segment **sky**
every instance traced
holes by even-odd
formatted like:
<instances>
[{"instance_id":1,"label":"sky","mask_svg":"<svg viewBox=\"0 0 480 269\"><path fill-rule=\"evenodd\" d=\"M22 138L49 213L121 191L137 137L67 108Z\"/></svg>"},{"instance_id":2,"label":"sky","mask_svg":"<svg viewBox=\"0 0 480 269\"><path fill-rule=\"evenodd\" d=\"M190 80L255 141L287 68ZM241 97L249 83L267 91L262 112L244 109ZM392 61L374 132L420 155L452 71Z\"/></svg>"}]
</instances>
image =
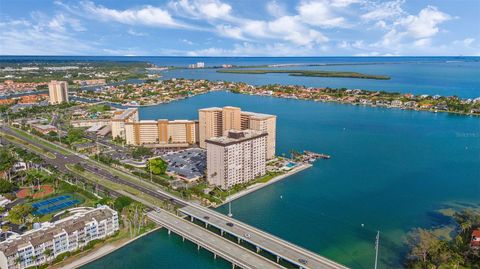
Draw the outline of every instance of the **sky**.
<instances>
[{"instance_id":1,"label":"sky","mask_svg":"<svg viewBox=\"0 0 480 269\"><path fill-rule=\"evenodd\" d=\"M77 1L61 0L0 0L0 55L52 55L191 56L436 56L451 55L480 56L480 0L266 0L188 0L144 1L94 0Z\"/></svg>"}]
</instances>

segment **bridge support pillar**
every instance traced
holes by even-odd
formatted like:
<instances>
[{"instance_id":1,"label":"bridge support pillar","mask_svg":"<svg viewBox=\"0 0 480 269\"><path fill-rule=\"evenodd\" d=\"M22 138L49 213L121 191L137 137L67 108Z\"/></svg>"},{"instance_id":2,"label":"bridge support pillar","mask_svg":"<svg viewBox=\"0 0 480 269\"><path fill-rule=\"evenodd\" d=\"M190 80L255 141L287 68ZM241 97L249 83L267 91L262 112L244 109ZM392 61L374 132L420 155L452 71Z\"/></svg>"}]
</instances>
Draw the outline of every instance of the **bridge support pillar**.
<instances>
[{"instance_id":1,"label":"bridge support pillar","mask_svg":"<svg viewBox=\"0 0 480 269\"><path fill-rule=\"evenodd\" d=\"M240 244L241 242L241 238L237 238L237 243Z\"/></svg>"},{"instance_id":2,"label":"bridge support pillar","mask_svg":"<svg viewBox=\"0 0 480 269\"><path fill-rule=\"evenodd\" d=\"M278 256L276 256L276 262L279 263L280 259L280 257Z\"/></svg>"},{"instance_id":3,"label":"bridge support pillar","mask_svg":"<svg viewBox=\"0 0 480 269\"><path fill-rule=\"evenodd\" d=\"M193 216L190 216L190 219L193 223L194 217Z\"/></svg>"},{"instance_id":4,"label":"bridge support pillar","mask_svg":"<svg viewBox=\"0 0 480 269\"><path fill-rule=\"evenodd\" d=\"M200 248L200 245L197 245L197 250L200 250L201 246Z\"/></svg>"},{"instance_id":5,"label":"bridge support pillar","mask_svg":"<svg viewBox=\"0 0 480 269\"><path fill-rule=\"evenodd\" d=\"M236 266L233 262L232 265L232 269L235 269Z\"/></svg>"},{"instance_id":6,"label":"bridge support pillar","mask_svg":"<svg viewBox=\"0 0 480 269\"><path fill-rule=\"evenodd\" d=\"M217 255L218 254L214 253L214 259L218 258L217 257Z\"/></svg>"},{"instance_id":7,"label":"bridge support pillar","mask_svg":"<svg viewBox=\"0 0 480 269\"><path fill-rule=\"evenodd\" d=\"M168 235L172 234L171 233L171 231L172 230L168 229Z\"/></svg>"},{"instance_id":8,"label":"bridge support pillar","mask_svg":"<svg viewBox=\"0 0 480 269\"><path fill-rule=\"evenodd\" d=\"M205 223L205 228L208 228L208 223Z\"/></svg>"},{"instance_id":9,"label":"bridge support pillar","mask_svg":"<svg viewBox=\"0 0 480 269\"><path fill-rule=\"evenodd\" d=\"M185 237L182 236L182 242L186 241L185 240Z\"/></svg>"},{"instance_id":10,"label":"bridge support pillar","mask_svg":"<svg viewBox=\"0 0 480 269\"><path fill-rule=\"evenodd\" d=\"M221 230L221 236L223 236L224 232L225 231Z\"/></svg>"},{"instance_id":11,"label":"bridge support pillar","mask_svg":"<svg viewBox=\"0 0 480 269\"><path fill-rule=\"evenodd\" d=\"M259 253L261 249L259 248L261 247L256 246L256 252Z\"/></svg>"}]
</instances>

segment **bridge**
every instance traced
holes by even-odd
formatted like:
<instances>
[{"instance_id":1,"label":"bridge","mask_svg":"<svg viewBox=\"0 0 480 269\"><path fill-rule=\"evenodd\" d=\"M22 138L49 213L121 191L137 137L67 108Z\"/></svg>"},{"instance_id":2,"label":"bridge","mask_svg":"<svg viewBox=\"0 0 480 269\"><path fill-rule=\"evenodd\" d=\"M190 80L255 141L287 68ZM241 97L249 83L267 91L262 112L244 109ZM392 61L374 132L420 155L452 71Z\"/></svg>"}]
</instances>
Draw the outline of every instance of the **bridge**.
<instances>
[{"instance_id":1,"label":"bridge","mask_svg":"<svg viewBox=\"0 0 480 269\"><path fill-rule=\"evenodd\" d=\"M169 201L179 207L179 212L189 217L191 221L203 222L206 228L210 225L221 231L221 236L198 225L171 214L161 211L157 212L153 211L148 213L148 217L157 223L204 248L232 263L233 267L238 266L244 268L285 268L278 264L282 259L300 268L311 269L346 269L346 267L277 237L210 209L188 202L160 189L155 185L146 181L142 181L128 173L119 170L115 171L122 177L112 174L110 169L62 146L40 138L36 139L20 137L9 128L0 127L1 131L27 142L27 144L14 143L27 150L32 151L28 144L53 152L57 158L51 159L42 156L46 162L55 166L63 172L71 172L65 165L75 163L83 163L84 169L114 183L126 185L157 199ZM261 251L270 253L276 257L277 263L259 255ZM224 232L238 239L236 244L223 237ZM252 251L239 244L243 241L251 245L257 250ZM70 155L65 155L59 149L72 153ZM39 143L40 139L44 143Z\"/></svg>"},{"instance_id":2,"label":"bridge","mask_svg":"<svg viewBox=\"0 0 480 269\"><path fill-rule=\"evenodd\" d=\"M281 269L283 267L276 263L244 248L225 238L214 234L203 228L197 225L164 211L152 211L147 213L147 216L153 221L167 229L169 234L173 231L173 232L190 241L197 244L199 250L201 247L213 253L215 258L219 256L231 263L233 269L237 266L246 269Z\"/></svg>"},{"instance_id":3,"label":"bridge","mask_svg":"<svg viewBox=\"0 0 480 269\"><path fill-rule=\"evenodd\" d=\"M191 204L178 210L189 217L191 221L197 220L203 222L205 227L212 226L220 230L221 235L227 233L235 237L240 245L242 241L247 242L256 248L256 252L265 251L276 256L276 261L284 260L300 268L317 269L346 269L346 267L300 247L275 236L217 212L198 205Z\"/></svg>"}]
</instances>

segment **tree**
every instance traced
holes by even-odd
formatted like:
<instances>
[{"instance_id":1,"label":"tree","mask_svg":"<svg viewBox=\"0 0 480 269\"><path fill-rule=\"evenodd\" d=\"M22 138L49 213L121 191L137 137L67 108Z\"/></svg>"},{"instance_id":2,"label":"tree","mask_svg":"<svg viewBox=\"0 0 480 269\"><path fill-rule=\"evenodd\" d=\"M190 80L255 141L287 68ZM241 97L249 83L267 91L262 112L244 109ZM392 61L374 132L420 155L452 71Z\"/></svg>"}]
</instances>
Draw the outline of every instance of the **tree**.
<instances>
[{"instance_id":1,"label":"tree","mask_svg":"<svg viewBox=\"0 0 480 269\"><path fill-rule=\"evenodd\" d=\"M18 224L23 224L26 222L26 218L29 216L33 209L31 205L27 204L21 204L19 205L15 205L9 212L7 219L13 223Z\"/></svg>"},{"instance_id":2,"label":"tree","mask_svg":"<svg viewBox=\"0 0 480 269\"><path fill-rule=\"evenodd\" d=\"M50 260L48 259L52 256L53 252L52 249L48 248L46 248L43 253L45 256L47 261L48 260Z\"/></svg>"},{"instance_id":3,"label":"tree","mask_svg":"<svg viewBox=\"0 0 480 269\"><path fill-rule=\"evenodd\" d=\"M146 169L148 172L151 172L156 175L160 175L165 174L165 173L167 169L167 163L163 160L160 158L154 158L156 159L152 159L148 160L147 164Z\"/></svg>"},{"instance_id":4,"label":"tree","mask_svg":"<svg viewBox=\"0 0 480 269\"><path fill-rule=\"evenodd\" d=\"M132 157L135 159L139 159L146 156L151 156L152 154L152 153L151 149L140 146L140 147L135 148L133 152L132 153Z\"/></svg>"},{"instance_id":5,"label":"tree","mask_svg":"<svg viewBox=\"0 0 480 269\"><path fill-rule=\"evenodd\" d=\"M418 228L410 232L407 236L407 243L410 247L409 258L414 261L420 261L425 266L428 262L429 256L433 250L434 246L440 242L431 231L422 228Z\"/></svg>"},{"instance_id":6,"label":"tree","mask_svg":"<svg viewBox=\"0 0 480 269\"><path fill-rule=\"evenodd\" d=\"M9 193L13 191L15 186L14 185L14 184L6 180L0 179L0 193L4 194L5 193Z\"/></svg>"},{"instance_id":7,"label":"tree","mask_svg":"<svg viewBox=\"0 0 480 269\"><path fill-rule=\"evenodd\" d=\"M127 196L121 196L117 198L116 198L114 202L114 206L117 211L122 212L123 208L124 208L130 205L133 201L133 199Z\"/></svg>"},{"instance_id":8,"label":"tree","mask_svg":"<svg viewBox=\"0 0 480 269\"><path fill-rule=\"evenodd\" d=\"M133 202L128 206L124 208L124 213L123 215L125 219L125 221L129 226L130 236L133 237L136 235L140 234L140 230L144 225L146 222L146 220L144 212L145 206L142 204L137 202Z\"/></svg>"},{"instance_id":9,"label":"tree","mask_svg":"<svg viewBox=\"0 0 480 269\"><path fill-rule=\"evenodd\" d=\"M65 141L67 144L71 144L77 141L78 141L84 137L84 130L80 128L73 128L69 130L68 129L67 136L65 137Z\"/></svg>"},{"instance_id":10,"label":"tree","mask_svg":"<svg viewBox=\"0 0 480 269\"><path fill-rule=\"evenodd\" d=\"M10 171L11 169L14 165L16 161L15 157L6 149L1 149L0 152L0 172L2 172L6 174L8 179L10 180Z\"/></svg>"}]
</instances>

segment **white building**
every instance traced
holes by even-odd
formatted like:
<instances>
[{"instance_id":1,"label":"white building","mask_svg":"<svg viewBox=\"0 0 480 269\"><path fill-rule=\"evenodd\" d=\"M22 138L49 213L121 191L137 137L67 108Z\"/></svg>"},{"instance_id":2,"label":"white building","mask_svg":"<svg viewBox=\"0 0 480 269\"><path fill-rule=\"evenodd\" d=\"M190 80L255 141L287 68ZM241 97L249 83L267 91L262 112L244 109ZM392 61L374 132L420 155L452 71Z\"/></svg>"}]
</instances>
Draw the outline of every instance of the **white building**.
<instances>
[{"instance_id":1,"label":"white building","mask_svg":"<svg viewBox=\"0 0 480 269\"><path fill-rule=\"evenodd\" d=\"M226 136L218 137L214 137L206 140L207 158L207 179L209 184L221 187L223 189L227 189L235 185L247 182L265 174L266 170L267 134L268 133L254 130L245 130L241 131L233 130L229 130Z\"/></svg>"},{"instance_id":2,"label":"white building","mask_svg":"<svg viewBox=\"0 0 480 269\"><path fill-rule=\"evenodd\" d=\"M49 92L49 103L52 104L58 104L69 101L68 94L68 83L65 81L59 81L53 80L48 84Z\"/></svg>"},{"instance_id":3,"label":"white building","mask_svg":"<svg viewBox=\"0 0 480 269\"><path fill-rule=\"evenodd\" d=\"M13 236L0 243L0 269L22 269L41 265L68 251L72 252L86 245L91 241L97 239L102 239L112 235L119 230L118 213L107 206L103 205L96 208L76 213L68 217L52 223L45 223L39 228L31 230L21 235Z\"/></svg>"}]
</instances>

